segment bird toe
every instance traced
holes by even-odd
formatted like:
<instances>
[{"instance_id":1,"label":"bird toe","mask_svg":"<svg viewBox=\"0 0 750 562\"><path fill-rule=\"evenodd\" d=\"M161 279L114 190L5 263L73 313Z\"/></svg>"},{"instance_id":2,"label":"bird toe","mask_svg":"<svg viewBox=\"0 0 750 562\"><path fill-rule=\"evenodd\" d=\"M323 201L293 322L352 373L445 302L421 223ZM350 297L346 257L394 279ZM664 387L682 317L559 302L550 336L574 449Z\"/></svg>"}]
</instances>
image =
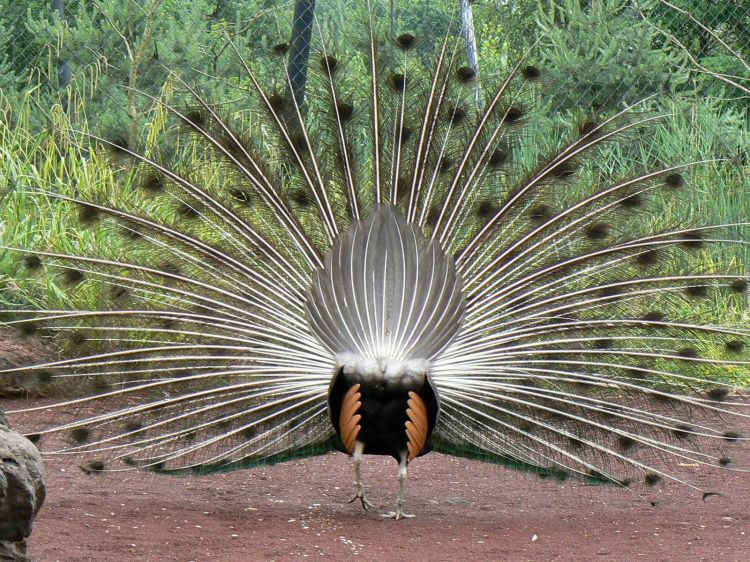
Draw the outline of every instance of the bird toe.
<instances>
[{"instance_id":1,"label":"bird toe","mask_svg":"<svg viewBox=\"0 0 750 562\"><path fill-rule=\"evenodd\" d=\"M397 520L414 518L416 516L413 514L408 514L404 513L400 508L396 511L392 511L388 513L381 514L381 517L384 518Z\"/></svg>"},{"instance_id":2,"label":"bird toe","mask_svg":"<svg viewBox=\"0 0 750 562\"><path fill-rule=\"evenodd\" d=\"M363 490L358 490L354 497L351 498L348 503L353 503L358 499L361 501L362 507L364 511L368 511L373 505L367 498Z\"/></svg>"}]
</instances>

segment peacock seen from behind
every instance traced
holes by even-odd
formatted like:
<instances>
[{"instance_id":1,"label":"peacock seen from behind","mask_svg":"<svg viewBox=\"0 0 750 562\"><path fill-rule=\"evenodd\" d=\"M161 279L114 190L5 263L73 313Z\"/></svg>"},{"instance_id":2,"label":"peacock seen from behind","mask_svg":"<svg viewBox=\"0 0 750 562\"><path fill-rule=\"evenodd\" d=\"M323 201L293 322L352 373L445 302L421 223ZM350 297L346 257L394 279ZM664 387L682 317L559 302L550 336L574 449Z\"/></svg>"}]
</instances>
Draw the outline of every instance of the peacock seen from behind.
<instances>
[{"instance_id":1,"label":"peacock seen from behind","mask_svg":"<svg viewBox=\"0 0 750 562\"><path fill-rule=\"evenodd\" d=\"M547 154L539 149L534 166L523 166L543 71L524 59L501 79L478 75L466 64L460 28L454 21L434 43L409 33L384 34L371 10L359 23L361 43L342 49L327 39L324 25L314 25L305 103L295 94L285 67L286 43L268 47L268 58L242 61L245 74L235 86L249 102L240 117L175 76L182 97L148 98L167 123L164 143L141 148L87 134L108 152L114 171L127 184L116 197L43 188L28 191L51 208L65 209L80 229L100 229L108 243L82 249L10 248L31 275L53 276L71 291L67 308L5 310L3 320L25 333L53 336L69 349L62 359L0 371L0 376L72 385L82 393L53 406L78 413L53 425L25 420L27 433L59 434L45 453L86 455L86 471L145 469L163 473L204 473L242 468L339 450L353 457L357 499L370 508L359 469L364 454L390 455L399 463L400 494L391 518L403 518L408 464L429 451L480 459L561 478L570 476L627 487L654 486L664 479L682 480L674 468L679 462L733 468L731 451L745 440L740 431L749 411L727 372L747 369L748 328L729 325L711 309L717 299L733 310L745 310L749 276L741 264L725 269L702 256L738 251L747 245L746 225L667 224L659 209L691 197L690 172L702 163L639 164L642 170L618 177L588 173L613 146L652 131L661 118L644 102L602 119L588 113Z\"/></svg>"}]
</instances>

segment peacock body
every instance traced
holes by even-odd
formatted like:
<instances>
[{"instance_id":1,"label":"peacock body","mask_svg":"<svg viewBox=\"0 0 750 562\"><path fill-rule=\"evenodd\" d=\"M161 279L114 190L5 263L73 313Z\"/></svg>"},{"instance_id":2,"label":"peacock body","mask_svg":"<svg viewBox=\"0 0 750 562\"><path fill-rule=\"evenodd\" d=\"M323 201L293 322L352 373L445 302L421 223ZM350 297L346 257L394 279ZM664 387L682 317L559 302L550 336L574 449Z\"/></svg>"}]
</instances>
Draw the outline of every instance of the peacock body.
<instances>
[{"instance_id":1,"label":"peacock body","mask_svg":"<svg viewBox=\"0 0 750 562\"><path fill-rule=\"evenodd\" d=\"M400 494L393 518L404 517L407 464L431 450L567 477L632 487L674 478L677 461L733 468L731 449L745 441L738 429L748 414L744 396L725 375L728 367L747 369L747 327L725 325L710 308L716 298L743 309L749 284L745 268L708 267L701 253L720 247L732 251L747 244L746 225L663 224L658 206L688 196L690 170L701 163L673 163L614 178L583 175L615 143L654 127L660 117L636 105L607 118L583 118L560 145L525 170L516 155L529 149L524 131L543 72L524 59L501 80L478 76L465 62L460 28L454 21L435 44L407 32L390 38L369 11L361 18L361 43L339 49L326 39L325 25L315 26L304 104L283 63L287 45L275 45L263 62L243 60L245 75L238 87L250 100L241 120L176 78L183 97L150 100L170 123L163 144L141 148L87 134L104 148L126 186L116 199L40 189L31 193L51 207L66 209L80 227L104 229L110 243L78 250L2 247L18 255L30 274L57 276L70 291L69 308L3 311L4 321L28 334L54 334L69 345L67 355L58 360L0 371L0 376L74 383L81 396L60 401L57 408L80 408L72 422L24 427L28 433L61 434L67 441L46 454L86 454L86 471L147 469L163 473L200 473L229 470L338 450L353 456L359 501L369 507L359 470L363 454L392 455L399 463Z\"/></svg>"}]
</instances>

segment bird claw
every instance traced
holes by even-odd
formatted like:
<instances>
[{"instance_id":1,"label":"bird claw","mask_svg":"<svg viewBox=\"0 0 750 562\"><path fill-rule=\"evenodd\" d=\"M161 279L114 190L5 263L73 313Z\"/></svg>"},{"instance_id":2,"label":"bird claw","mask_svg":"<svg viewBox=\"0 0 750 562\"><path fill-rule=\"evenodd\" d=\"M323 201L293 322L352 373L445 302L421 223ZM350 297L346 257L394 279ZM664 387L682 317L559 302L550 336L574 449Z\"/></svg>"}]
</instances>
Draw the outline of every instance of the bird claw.
<instances>
[{"instance_id":1,"label":"bird claw","mask_svg":"<svg viewBox=\"0 0 750 562\"><path fill-rule=\"evenodd\" d=\"M360 499L364 511L368 511L369 508L373 507L373 505L367 498L364 489L360 488L352 499L347 503L352 503L358 499Z\"/></svg>"},{"instance_id":2,"label":"bird claw","mask_svg":"<svg viewBox=\"0 0 750 562\"><path fill-rule=\"evenodd\" d=\"M408 514L404 513L400 506L399 506L396 511L388 512L390 513L381 514L381 517L391 519L397 520L402 519L408 519L416 517L414 514Z\"/></svg>"}]
</instances>

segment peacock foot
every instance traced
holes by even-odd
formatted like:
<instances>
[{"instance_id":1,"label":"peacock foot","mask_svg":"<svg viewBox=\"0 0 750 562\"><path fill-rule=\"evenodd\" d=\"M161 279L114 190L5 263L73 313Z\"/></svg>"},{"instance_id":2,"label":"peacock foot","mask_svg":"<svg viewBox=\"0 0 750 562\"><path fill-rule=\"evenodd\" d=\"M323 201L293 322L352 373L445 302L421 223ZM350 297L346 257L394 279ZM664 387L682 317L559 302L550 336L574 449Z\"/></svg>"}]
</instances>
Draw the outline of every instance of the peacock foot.
<instances>
[{"instance_id":1,"label":"peacock foot","mask_svg":"<svg viewBox=\"0 0 750 562\"><path fill-rule=\"evenodd\" d=\"M395 520L404 519L414 518L416 516L413 514L405 514L401 506L398 506L396 511L394 511L387 513L381 514L381 517Z\"/></svg>"},{"instance_id":2,"label":"peacock foot","mask_svg":"<svg viewBox=\"0 0 750 562\"><path fill-rule=\"evenodd\" d=\"M368 511L369 508L373 507L373 505L367 498L363 487L358 487L357 491L355 495L348 503L352 503L358 499L360 500L364 511Z\"/></svg>"}]
</instances>

